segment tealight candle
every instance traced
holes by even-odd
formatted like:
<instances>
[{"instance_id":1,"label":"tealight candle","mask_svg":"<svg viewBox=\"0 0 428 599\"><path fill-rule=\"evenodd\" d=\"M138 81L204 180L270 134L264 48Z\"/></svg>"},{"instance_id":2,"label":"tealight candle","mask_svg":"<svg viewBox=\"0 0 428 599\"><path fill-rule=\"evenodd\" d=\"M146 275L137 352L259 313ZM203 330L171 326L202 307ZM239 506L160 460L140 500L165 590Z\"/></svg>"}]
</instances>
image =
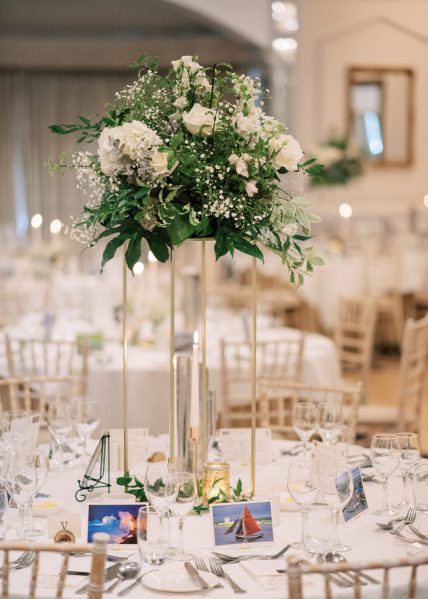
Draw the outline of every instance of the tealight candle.
<instances>
[{"instance_id":1,"label":"tealight candle","mask_svg":"<svg viewBox=\"0 0 428 599\"><path fill-rule=\"evenodd\" d=\"M230 494L230 479L229 464L225 462L208 462L203 465L202 492L203 500L204 504L208 504L208 500L219 495L222 491L228 498Z\"/></svg>"}]
</instances>

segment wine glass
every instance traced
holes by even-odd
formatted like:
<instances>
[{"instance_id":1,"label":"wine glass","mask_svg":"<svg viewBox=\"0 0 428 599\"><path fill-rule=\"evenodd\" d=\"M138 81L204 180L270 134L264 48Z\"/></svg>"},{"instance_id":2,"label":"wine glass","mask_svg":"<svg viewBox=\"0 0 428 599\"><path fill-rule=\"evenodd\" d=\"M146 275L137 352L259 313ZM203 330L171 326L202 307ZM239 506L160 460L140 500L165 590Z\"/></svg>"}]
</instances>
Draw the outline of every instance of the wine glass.
<instances>
[{"instance_id":1,"label":"wine glass","mask_svg":"<svg viewBox=\"0 0 428 599\"><path fill-rule=\"evenodd\" d=\"M335 525L332 540L332 545L335 550L340 551L344 551L351 550L349 546L345 545L340 541L339 532L340 521L342 510L349 502L353 494L353 481L352 472L346 468L334 467L328 465L320 470L320 485L324 495L325 500L334 518Z\"/></svg>"},{"instance_id":2,"label":"wine glass","mask_svg":"<svg viewBox=\"0 0 428 599\"><path fill-rule=\"evenodd\" d=\"M30 435L30 420L26 411L22 410L17 410L13 411L5 411L3 415L3 435L7 445L11 448L13 452L17 452L21 448L26 446Z\"/></svg>"},{"instance_id":3,"label":"wine glass","mask_svg":"<svg viewBox=\"0 0 428 599\"><path fill-rule=\"evenodd\" d=\"M25 539L29 532L28 518L29 514L29 505L37 490L37 472L34 455L32 451L23 451L11 461L9 474L11 478L12 496L18 508L19 514L19 524L18 535L20 539Z\"/></svg>"},{"instance_id":4,"label":"wine glass","mask_svg":"<svg viewBox=\"0 0 428 599\"><path fill-rule=\"evenodd\" d=\"M183 547L183 529L185 517L192 511L196 501L197 495L197 489L196 480L194 474L187 472L173 472L172 478L176 492L174 498L170 504L170 510L173 516L178 517L178 529L179 531L178 546L176 550L173 554L169 553L169 557L176 560L184 561L193 558L193 556L185 553Z\"/></svg>"},{"instance_id":5,"label":"wine glass","mask_svg":"<svg viewBox=\"0 0 428 599\"><path fill-rule=\"evenodd\" d=\"M62 400L58 400L48 404L47 409L47 422L48 428L59 450L60 462L60 468L64 467L65 463L63 447L67 437L71 430L72 426L71 407L68 401Z\"/></svg>"},{"instance_id":6,"label":"wine glass","mask_svg":"<svg viewBox=\"0 0 428 599\"><path fill-rule=\"evenodd\" d=\"M37 474L37 483L34 495L35 497L43 486L46 480L48 471L48 460L44 451L42 450L31 450L27 452L33 456L35 469ZM45 533L44 530L34 525L32 509L33 509L33 496L29 500L29 525L28 536L32 537L41 535Z\"/></svg>"},{"instance_id":7,"label":"wine glass","mask_svg":"<svg viewBox=\"0 0 428 599\"><path fill-rule=\"evenodd\" d=\"M417 465L414 471L413 476L413 488L415 504L417 510L427 515L428 513L428 462L424 462Z\"/></svg>"},{"instance_id":8,"label":"wine glass","mask_svg":"<svg viewBox=\"0 0 428 599\"><path fill-rule=\"evenodd\" d=\"M311 402L296 402L293 409L293 428L298 435L304 446L304 455L307 454L308 443L312 435L315 433L317 420L317 407L315 403Z\"/></svg>"},{"instance_id":9,"label":"wine glass","mask_svg":"<svg viewBox=\"0 0 428 599\"><path fill-rule=\"evenodd\" d=\"M399 469L402 475L403 487L403 497L401 503L396 507L405 510L409 507L410 503L408 498L409 494L408 487L409 473L420 457L418 435L415 433L397 433L400 452Z\"/></svg>"},{"instance_id":10,"label":"wine glass","mask_svg":"<svg viewBox=\"0 0 428 599\"><path fill-rule=\"evenodd\" d=\"M301 537L301 542L292 544L296 548L304 548L304 538L307 520L307 516L310 505L315 501L320 491L320 484L317 466L315 462L307 460L295 460L290 463L288 472L287 483L287 488L290 495L299 506L301 513L301 524L302 528Z\"/></svg>"},{"instance_id":11,"label":"wine glass","mask_svg":"<svg viewBox=\"0 0 428 599\"><path fill-rule=\"evenodd\" d=\"M169 514L169 506L177 492L175 484L171 476L175 470L173 465L165 463L154 463L147 465L144 482L145 493L149 502L155 509L159 517L160 535L160 542L165 542L164 536L164 517Z\"/></svg>"},{"instance_id":12,"label":"wine glass","mask_svg":"<svg viewBox=\"0 0 428 599\"><path fill-rule=\"evenodd\" d=\"M85 399L83 398L76 401L74 405L73 416L74 426L83 446L83 458L91 456L87 449L87 442L88 440L99 424L100 420L100 406L98 400Z\"/></svg>"},{"instance_id":13,"label":"wine glass","mask_svg":"<svg viewBox=\"0 0 428 599\"><path fill-rule=\"evenodd\" d=\"M4 540L6 534L7 528L7 517L9 506L9 496L5 487L0 487L0 541Z\"/></svg>"},{"instance_id":14,"label":"wine glass","mask_svg":"<svg viewBox=\"0 0 428 599\"><path fill-rule=\"evenodd\" d=\"M335 443L343 425L343 418L342 405L336 402L318 403L318 431L321 436L324 443L328 445L331 445Z\"/></svg>"},{"instance_id":15,"label":"wine glass","mask_svg":"<svg viewBox=\"0 0 428 599\"><path fill-rule=\"evenodd\" d=\"M381 477L383 485L383 496L381 506L373 510L372 513L384 516L392 516L398 513L398 510L389 505L388 498L388 491L387 487L389 478L399 465L400 457L400 451L398 438L396 434L375 434L372 439L370 454L372 465Z\"/></svg>"},{"instance_id":16,"label":"wine glass","mask_svg":"<svg viewBox=\"0 0 428 599\"><path fill-rule=\"evenodd\" d=\"M304 543L306 553L316 558L316 561L324 561L326 554L332 549L335 526L334 521L334 517L330 509L326 507L318 507L309 509L307 516L307 523L304 534Z\"/></svg>"}]
</instances>

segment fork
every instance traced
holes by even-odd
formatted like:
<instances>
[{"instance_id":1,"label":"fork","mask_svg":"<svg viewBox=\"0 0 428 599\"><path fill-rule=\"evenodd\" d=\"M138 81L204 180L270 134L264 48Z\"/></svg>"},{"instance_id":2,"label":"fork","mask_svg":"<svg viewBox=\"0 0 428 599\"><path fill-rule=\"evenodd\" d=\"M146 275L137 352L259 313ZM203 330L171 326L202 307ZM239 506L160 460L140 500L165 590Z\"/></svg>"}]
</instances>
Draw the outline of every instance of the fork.
<instances>
[{"instance_id":1,"label":"fork","mask_svg":"<svg viewBox=\"0 0 428 599\"><path fill-rule=\"evenodd\" d=\"M400 533L404 527L411 524L415 521L417 512L415 507L410 507L405 518L394 531L391 532L392 535L396 535Z\"/></svg>"},{"instance_id":2,"label":"fork","mask_svg":"<svg viewBox=\"0 0 428 599\"><path fill-rule=\"evenodd\" d=\"M224 570L219 560L210 558L209 563L210 561L210 566L212 573L219 577L224 578L228 581L232 588L235 593L246 593L246 591L239 586Z\"/></svg>"},{"instance_id":3,"label":"fork","mask_svg":"<svg viewBox=\"0 0 428 599\"><path fill-rule=\"evenodd\" d=\"M25 568L31 565L34 559L35 555L33 551L26 551L9 565L9 571ZM3 572L3 566L0 570L0 576Z\"/></svg>"},{"instance_id":4,"label":"fork","mask_svg":"<svg viewBox=\"0 0 428 599\"><path fill-rule=\"evenodd\" d=\"M200 557L195 556L194 560L196 565L196 568L201 571L205 572L209 572L209 570L203 558L198 558ZM222 584L218 582L215 588L224 588Z\"/></svg>"},{"instance_id":5,"label":"fork","mask_svg":"<svg viewBox=\"0 0 428 599\"><path fill-rule=\"evenodd\" d=\"M409 529L420 539L426 541L428 541L428 536L419 531L413 524L409 524Z\"/></svg>"},{"instance_id":6,"label":"fork","mask_svg":"<svg viewBox=\"0 0 428 599\"><path fill-rule=\"evenodd\" d=\"M212 552L217 558L226 563L238 563L243 560L252 559L265 559L270 560L276 559L280 557L286 553L291 546L291 544L288 544L276 554L272 555L256 555L250 554L252 555L245 554L238 556L231 556L223 554L216 552Z\"/></svg>"}]
</instances>

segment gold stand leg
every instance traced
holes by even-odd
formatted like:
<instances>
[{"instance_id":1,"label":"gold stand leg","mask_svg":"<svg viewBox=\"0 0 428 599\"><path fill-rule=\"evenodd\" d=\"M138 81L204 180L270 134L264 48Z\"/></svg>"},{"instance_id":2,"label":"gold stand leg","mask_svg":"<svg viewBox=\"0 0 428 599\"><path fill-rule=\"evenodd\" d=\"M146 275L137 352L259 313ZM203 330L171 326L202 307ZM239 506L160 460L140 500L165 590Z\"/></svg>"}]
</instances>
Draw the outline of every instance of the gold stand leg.
<instances>
[{"instance_id":1,"label":"gold stand leg","mask_svg":"<svg viewBox=\"0 0 428 599\"><path fill-rule=\"evenodd\" d=\"M170 284L170 341L170 396L169 419L170 445L170 456L169 460L173 465L175 462L175 392L174 369L175 341L175 257L174 250L171 250Z\"/></svg>"},{"instance_id":2,"label":"gold stand leg","mask_svg":"<svg viewBox=\"0 0 428 599\"><path fill-rule=\"evenodd\" d=\"M201 384L202 398L201 421L201 433L204 444L205 444L207 436L207 378L206 355L206 284L206 242L202 240L201 245L201 345L202 363Z\"/></svg>"},{"instance_id":3,"label":"gold stand leg","mask_svg":"<svg viewBox=\"0 0 428 599\"><path fill-rule=\"evenodd\" d=\"M251 496L254 496L256 489L256 419L257 367L256 359L257 353L257 275L256 258L253 256L252 261L252 322L251 350Z\"/></svg>"},{"instance_id":4,"label":"gold stand leg","mask_svg":"<svg viewBox=\"0 0 428 599\"><path fill-rule=\"evenodd\" d=\"M123 331L122 341L123 347L123 427L124 449L124 473L128 472L128 317L127 294L127 267L125 258L126 244L124 245L123 260L123 286L122 309Z\"/></svg>"}]
</instances>

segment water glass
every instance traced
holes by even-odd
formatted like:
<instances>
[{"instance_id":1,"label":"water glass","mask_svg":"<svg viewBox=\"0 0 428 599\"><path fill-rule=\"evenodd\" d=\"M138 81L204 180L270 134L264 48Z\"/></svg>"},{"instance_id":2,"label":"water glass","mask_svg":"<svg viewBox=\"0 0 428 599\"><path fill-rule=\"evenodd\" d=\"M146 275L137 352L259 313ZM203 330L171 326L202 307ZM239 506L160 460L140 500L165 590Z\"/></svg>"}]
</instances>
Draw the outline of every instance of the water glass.
<instances>
[{"instance_id":1,"label":"water glass","mask_svg":"<svg viewBox=\"0 0 428 599\"><path fill-rule=\"evenodd\" d=\"M287 480L287 488L290 495L299 506L301 513L301 524L302 528L301 539L301 543L296 543L292 545L296 548L304 549L304 538L307 516L309 508L316 499L320 491L320 484L317 466L315 462L307 460L295 460L290 463Z\"/></svg>"},{"instance_id":2,"label":"water glass","mask_svg":"<svg viewBox=\"0 0 428 599\"><path fill-rule=\"evenodd\" d=\"M375 434L372 439L370 454L372 464L374 468L381 477L383 485L382 498L382 505L371 512L377 515L388 516L396 515L399 511L391 506L388 501L388 479L398 467L400 460L400 450L398 438L396 434Z\"/></svg>"},{"instance_id":3,"label":"water glass","mask_svg":"<svg viewBox=\"0 0 428 599\"><path fill-rule=\"evenodd\" d=\"M99 424L100 420L100 405L98 401L84 398L76 400L73 411L73 420L75 429L83 446L83 457L84 459L90 456L90 454L87 449L87 442Z\"/></svg>"},{"instance_id":4,"label":"water glass","mask_svg":"<svg viewBox=\"0 0 428 599\"><path fill-rule=\"evenodd\" d=\"M168 544L165 540L167 537L164 530L160 529L161 524L158 517L156 510L147 504L139 508L137 523L137 538L140 560L144 565L151 566L157 566L164 563L168 549ZM163 526L170 520L167 518L162 521Z\"/></svg>"},{"instance_id":5,"label":"water glass","mask_svg":"<svg viewBox=\"0 0 428 599\"><path fill-rule=\"evenodd\" d=\"M414 500L417 510L428 516L428 462L424 462L417 465L414 471L413 476L413 486Z\"/></svg>"},{"instance_id":6,"label":"water glass","mask_svg":"<svg viewBox=\"0 0 428 599\"><path fill-rule=\"evenodd\" d=\"M24 451L17 455L11 464L9 475L11 477L12 493L13 499L18 507L19 515L19 524L18 535L20 539L24 539L28 536L29 530L29 506L37 490L37 471L33 452L29 451Z\"/></svg>"},{"instance_id":7,"label":"water glass","mask_svg":"<svg viewBox=\"0 0 428 599\"><path fill-rule=\"evenodd\" d=\"M41 489L46 481L48 470L48 460L44 451L40 450L31 450L27 452L33 456L35 469L37 474L37 483L34 497ZM33 497L30 497L28 508L29 510L29 525L28 536L33 537L41 535L45 533L45 530L34 525L32 509L33 509Z\"/></svg>"},{"instance_id":8,"label":"water glass","mask_svg":"<svg viewBox=\"0 0 428 599\"><path fill-rule=\"evenodd\" d=\"M62 445L63 446L72 428L72 416L70 403L64 400L50 402L47 407L47 423L49 431L52 436L54 441L58 447L60 459L60 468L64 467L65 463L65 459Z\"/></svg>"},{"instance_id":9,"label":"water glass","mask_svg":"<svg viewBox=\"0 0 428 599\"><path fill-rule=\"evenodd\" d=\"M317 420L317 407L315 403L311 402L296 402L293 409L293 427L295 431L304 445L304 453L306 456L309 440L316 430Z\"/></svg>"},{"instance_id":10,"label":"water glass","mask_svg":"<svg viewBox=\"0 0 428 599\"><path fill-rule=\"evenodd\" d=\"M4 540L7 530L7 518L9 506L9 495L4 487L0 487L0 541Z\"/></svg>"},{"instance_id":11,"label":"water glass","mask_svg":"<svg viewBox=\"0 0 428 599\"><path fill-rule=\"evenodd\" d=\"M321 436L324 443L328 445L334 444L337 440L343 425L343 413L341 403L329 402L327 403L322 403L318 404L318 431Z\"/></svg>"},{"instance_id":12,"label":"water glass","mask_svg":"<svg viewBox=\"0 0 428 599\"><path fill-rule=\"evenodd\" d=\"M342 543L339 536L339 528L341 521L341 516L343 508L348 504L353 494L353 481L352 472L346 468L328 466L320 470L320 485L324 495L325 500L332 514L335 524L332 540L332 546L337 551L348 551L350 547Z\"/></svg>"},{"instance_id":13,"label":"water glass","mask_svg":"<svg viewBox=\"0 0 428 599\"><path fill-rule=\"evenodd\" d=\"M177 493L176 485L172 478L175 469L173 465L165 463L155 463L147 465L144 482L145 492L150 505L155 509L158 515L161 534L163 534L164 528L164 518L169 515L169 508ZM161 538L162 542L168 542Z\"/></svg>"},{"instance_id":14,"label":"water glass","mask_svg":"<svg viewBox=\"0 0 428 599\"><path fill-rule=\"evenodd\" d=\"M303 539L306 553L317 561L325 560L325 555L332 549L334 536L335 524L334 517L331 511L326 507L313 507L307 512L306 523Z\"/></svg>"},{"instance_id":15,"label":"water glass","mask_svg":"<svg viewBox=\"0 0 428 599\"><path fill-rule=\"evenodd\" d=\"M412 502L409 499L409 485L408 483L410 471L419 459L420 455L418 435L415 433L397 433L400 452L399 469L402 476L403 488L403 497L401 502L397 507L403 510L407 510L409 506Z\"/></svg>"},{"instance_id":16,"label":"water glass","mask_svg":"<svg viewBox=\"0 0 428 599\"><path fill-rule=\"evenodd\" d=\"M18 452L21 448L26 446L30 437L30 425L31 425L28 413L23 410L18 410L14 411L5 411L3 415L3 437L8 447L14 452Z\"/></svg>"},{"instance_id":17,"label":"water glass","mask_svg":"<svg viewBox=\"0 0 428 599\"><path fill-rule=\"evenodd\" d=\"M173 500L170 504L170 510L172 515L178 517L178 546L175 552L169 553L169 557L176 560L184 561L194 558L189 554L185 554L183 546L183 531L184 521L187 515L193 510L198 494L196 480L193 473L185 472L174 472L172 475L176 492Z\"/></svg>"}]
</instances>

